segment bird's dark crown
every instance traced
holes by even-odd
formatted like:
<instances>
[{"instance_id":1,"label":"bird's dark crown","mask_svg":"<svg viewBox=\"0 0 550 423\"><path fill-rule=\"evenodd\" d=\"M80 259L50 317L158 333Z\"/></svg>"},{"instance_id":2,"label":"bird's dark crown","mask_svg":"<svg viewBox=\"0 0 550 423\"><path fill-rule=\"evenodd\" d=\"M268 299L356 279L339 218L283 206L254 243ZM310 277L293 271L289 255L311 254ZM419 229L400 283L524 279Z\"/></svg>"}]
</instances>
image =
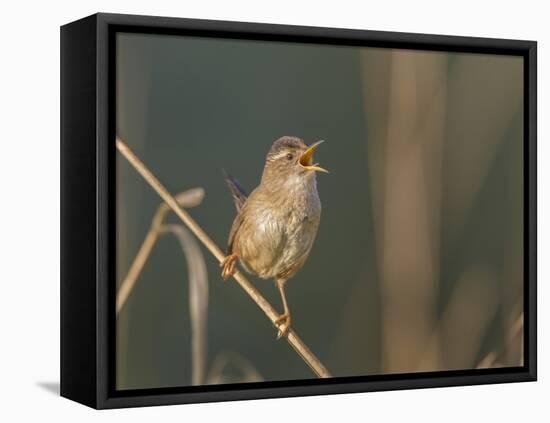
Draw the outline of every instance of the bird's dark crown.
<instances>
[{"instance_id":1,"label":"bird's dark crown","mask_svg":"<svg viewBox=\"0 0 550 423\"><path fill-rule=\"evenodd\" d=\"M298 162L302 153L307 150L307 146L303 140L297 137L289 136L283 136L274 142L267 155L264 170L262 177L262 182L268 182L272 185L284 182L285 179L291 175L296 175L305 173L303 168Z\"/></svg>"},{"instance_id":2,"label":"bird's dark crown","mask_svg":"<svg viewBox=\"0 0 550 423\"><path fill-rule=\"evenodd\" d=\"M312 157L313 153L319 144L324 141L319 141L309 146L307 146L303 140L297 137L288 136L284 136L275 141L267 155L262 178L262 183L266 182L271 184L280 183L292 176L294 181L304 177L310 182L315 179L315 171L328 172L314 163Z\"/></svg>"},{"instance_id":3,"label":"bird's dark crown","mask_svg":"<svg viewBox=\"0 0 550 423\"><path fill-rule=\"evenodd\" d=\"M273 143L271 148L268 153L267 159L274 158L284 151L293 150L304 150L308 147L303 140L297 137L289 136L283 136L277 140Z\"/></svg>"}]
</instances>

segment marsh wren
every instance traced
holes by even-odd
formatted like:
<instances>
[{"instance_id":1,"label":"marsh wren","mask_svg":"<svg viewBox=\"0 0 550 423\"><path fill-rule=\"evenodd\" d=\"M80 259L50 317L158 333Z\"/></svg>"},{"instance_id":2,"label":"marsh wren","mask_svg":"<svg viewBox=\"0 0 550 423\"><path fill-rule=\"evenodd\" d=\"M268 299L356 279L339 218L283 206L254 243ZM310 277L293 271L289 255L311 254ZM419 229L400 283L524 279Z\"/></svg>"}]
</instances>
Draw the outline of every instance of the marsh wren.
<instances>
[{"instance_id":1,"label":"marsh wren","mask_svg":"<svg viewBox=\"0 0 550 423\"><path fill-rule=\"evenodd\" d=\"M284 312L277 318L278 338L287 334L291 322L290 313L285 294L285 284L304 264L312 247L320 223L321 205L316 184L316 171L328 172L313 161L313 154L322 141L307 146L301 138L285 136L274 142L267 155L260 185L248 196L233 177L225 175L238 212L231 227L227 249L227 256L221 264L223 280L227 280L235 271L235 266L237 259L246 271L263 279L274 279L281 296Z\"/></svg>"}]
</instances>

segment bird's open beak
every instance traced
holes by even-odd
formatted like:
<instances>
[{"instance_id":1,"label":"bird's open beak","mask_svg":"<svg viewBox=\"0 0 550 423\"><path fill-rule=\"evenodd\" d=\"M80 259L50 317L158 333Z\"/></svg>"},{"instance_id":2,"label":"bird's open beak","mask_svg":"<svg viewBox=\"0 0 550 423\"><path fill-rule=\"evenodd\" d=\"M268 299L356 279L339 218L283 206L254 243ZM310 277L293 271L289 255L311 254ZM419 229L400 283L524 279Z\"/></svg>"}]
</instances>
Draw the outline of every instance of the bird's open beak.
<instances>
[{"instance_id":1,"label":"bird's open beak","mask_svg":"<svg viewBox=\"0 0 550 423\"><path fill-rule=\"evenodd\" d=\"M313 144L300 156L299 163L301 166L308 170L318 171L322 172L329 173L327 170L319 166L318 167L318 163L313 164L313 154L319 145L325 141L321 140Z\"/></svg>"}]
</instances>

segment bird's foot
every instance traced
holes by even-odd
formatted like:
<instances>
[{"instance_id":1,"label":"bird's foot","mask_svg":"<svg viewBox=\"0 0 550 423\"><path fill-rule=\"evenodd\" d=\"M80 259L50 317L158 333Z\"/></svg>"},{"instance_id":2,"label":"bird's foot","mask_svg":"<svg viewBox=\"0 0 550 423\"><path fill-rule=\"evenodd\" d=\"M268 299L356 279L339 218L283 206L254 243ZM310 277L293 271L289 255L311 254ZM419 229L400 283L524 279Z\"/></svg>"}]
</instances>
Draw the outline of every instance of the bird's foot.
<instances>
[{"instance_id":1,"label":"bird's foot","mask_svg":"<svg viewBox=\"0 0 550 423\"><path fill-rule=\"evenodd\" d=\"M238 257L236 254L229 254L231 255L226 256L222 262L220 263L220 267L222 267L222 271L221 275L224 280L225 281L231 277L235 272L235 267Z\"/></svg>"},{"instance_id":2,"label":"bird's foot","mask_svg":"<svg viewBox=\"0 0 550 423\"><path fill-rule=\"evenodd\" d=\"M288 313L282 313L275 321L275 325L277 326L278 330L277 339L279 339L287 335L289 330L291 321L290 314Z\"/></svg>"}]
</instances>

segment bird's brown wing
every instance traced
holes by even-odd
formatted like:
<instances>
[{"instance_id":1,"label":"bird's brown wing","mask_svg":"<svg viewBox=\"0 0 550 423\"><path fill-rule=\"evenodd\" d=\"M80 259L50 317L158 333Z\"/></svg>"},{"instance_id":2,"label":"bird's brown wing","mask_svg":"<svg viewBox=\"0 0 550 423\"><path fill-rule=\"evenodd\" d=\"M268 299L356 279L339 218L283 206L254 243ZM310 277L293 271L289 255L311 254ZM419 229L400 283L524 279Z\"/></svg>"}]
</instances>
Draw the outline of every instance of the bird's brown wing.
<instances>
[{"instance_id":1,"label":"bird's brown wing","mask_svg":"<svg viewBox=\"0 0 550 423\"><path fill-rule=\"evenodd\" d=\"M239 229L242 225L244 221L245 217L246 214L242 212L242 208L235 218L230 231L229 236L226 253L229 255L233 253L233 247L236 235Z\"/></svg>"},{"instance_id":2,"label":"bird's brown wing","mask_svg":"<svg viewBox=\"0 0 550 423\"><path fill-rule=\"evenodd\" d=\"M238 212L241 210L248 197L246 192L235 178L229 174L223 169L224 176L229 188L232 195L235 206Z\"/></svg>"}]
</instances>

